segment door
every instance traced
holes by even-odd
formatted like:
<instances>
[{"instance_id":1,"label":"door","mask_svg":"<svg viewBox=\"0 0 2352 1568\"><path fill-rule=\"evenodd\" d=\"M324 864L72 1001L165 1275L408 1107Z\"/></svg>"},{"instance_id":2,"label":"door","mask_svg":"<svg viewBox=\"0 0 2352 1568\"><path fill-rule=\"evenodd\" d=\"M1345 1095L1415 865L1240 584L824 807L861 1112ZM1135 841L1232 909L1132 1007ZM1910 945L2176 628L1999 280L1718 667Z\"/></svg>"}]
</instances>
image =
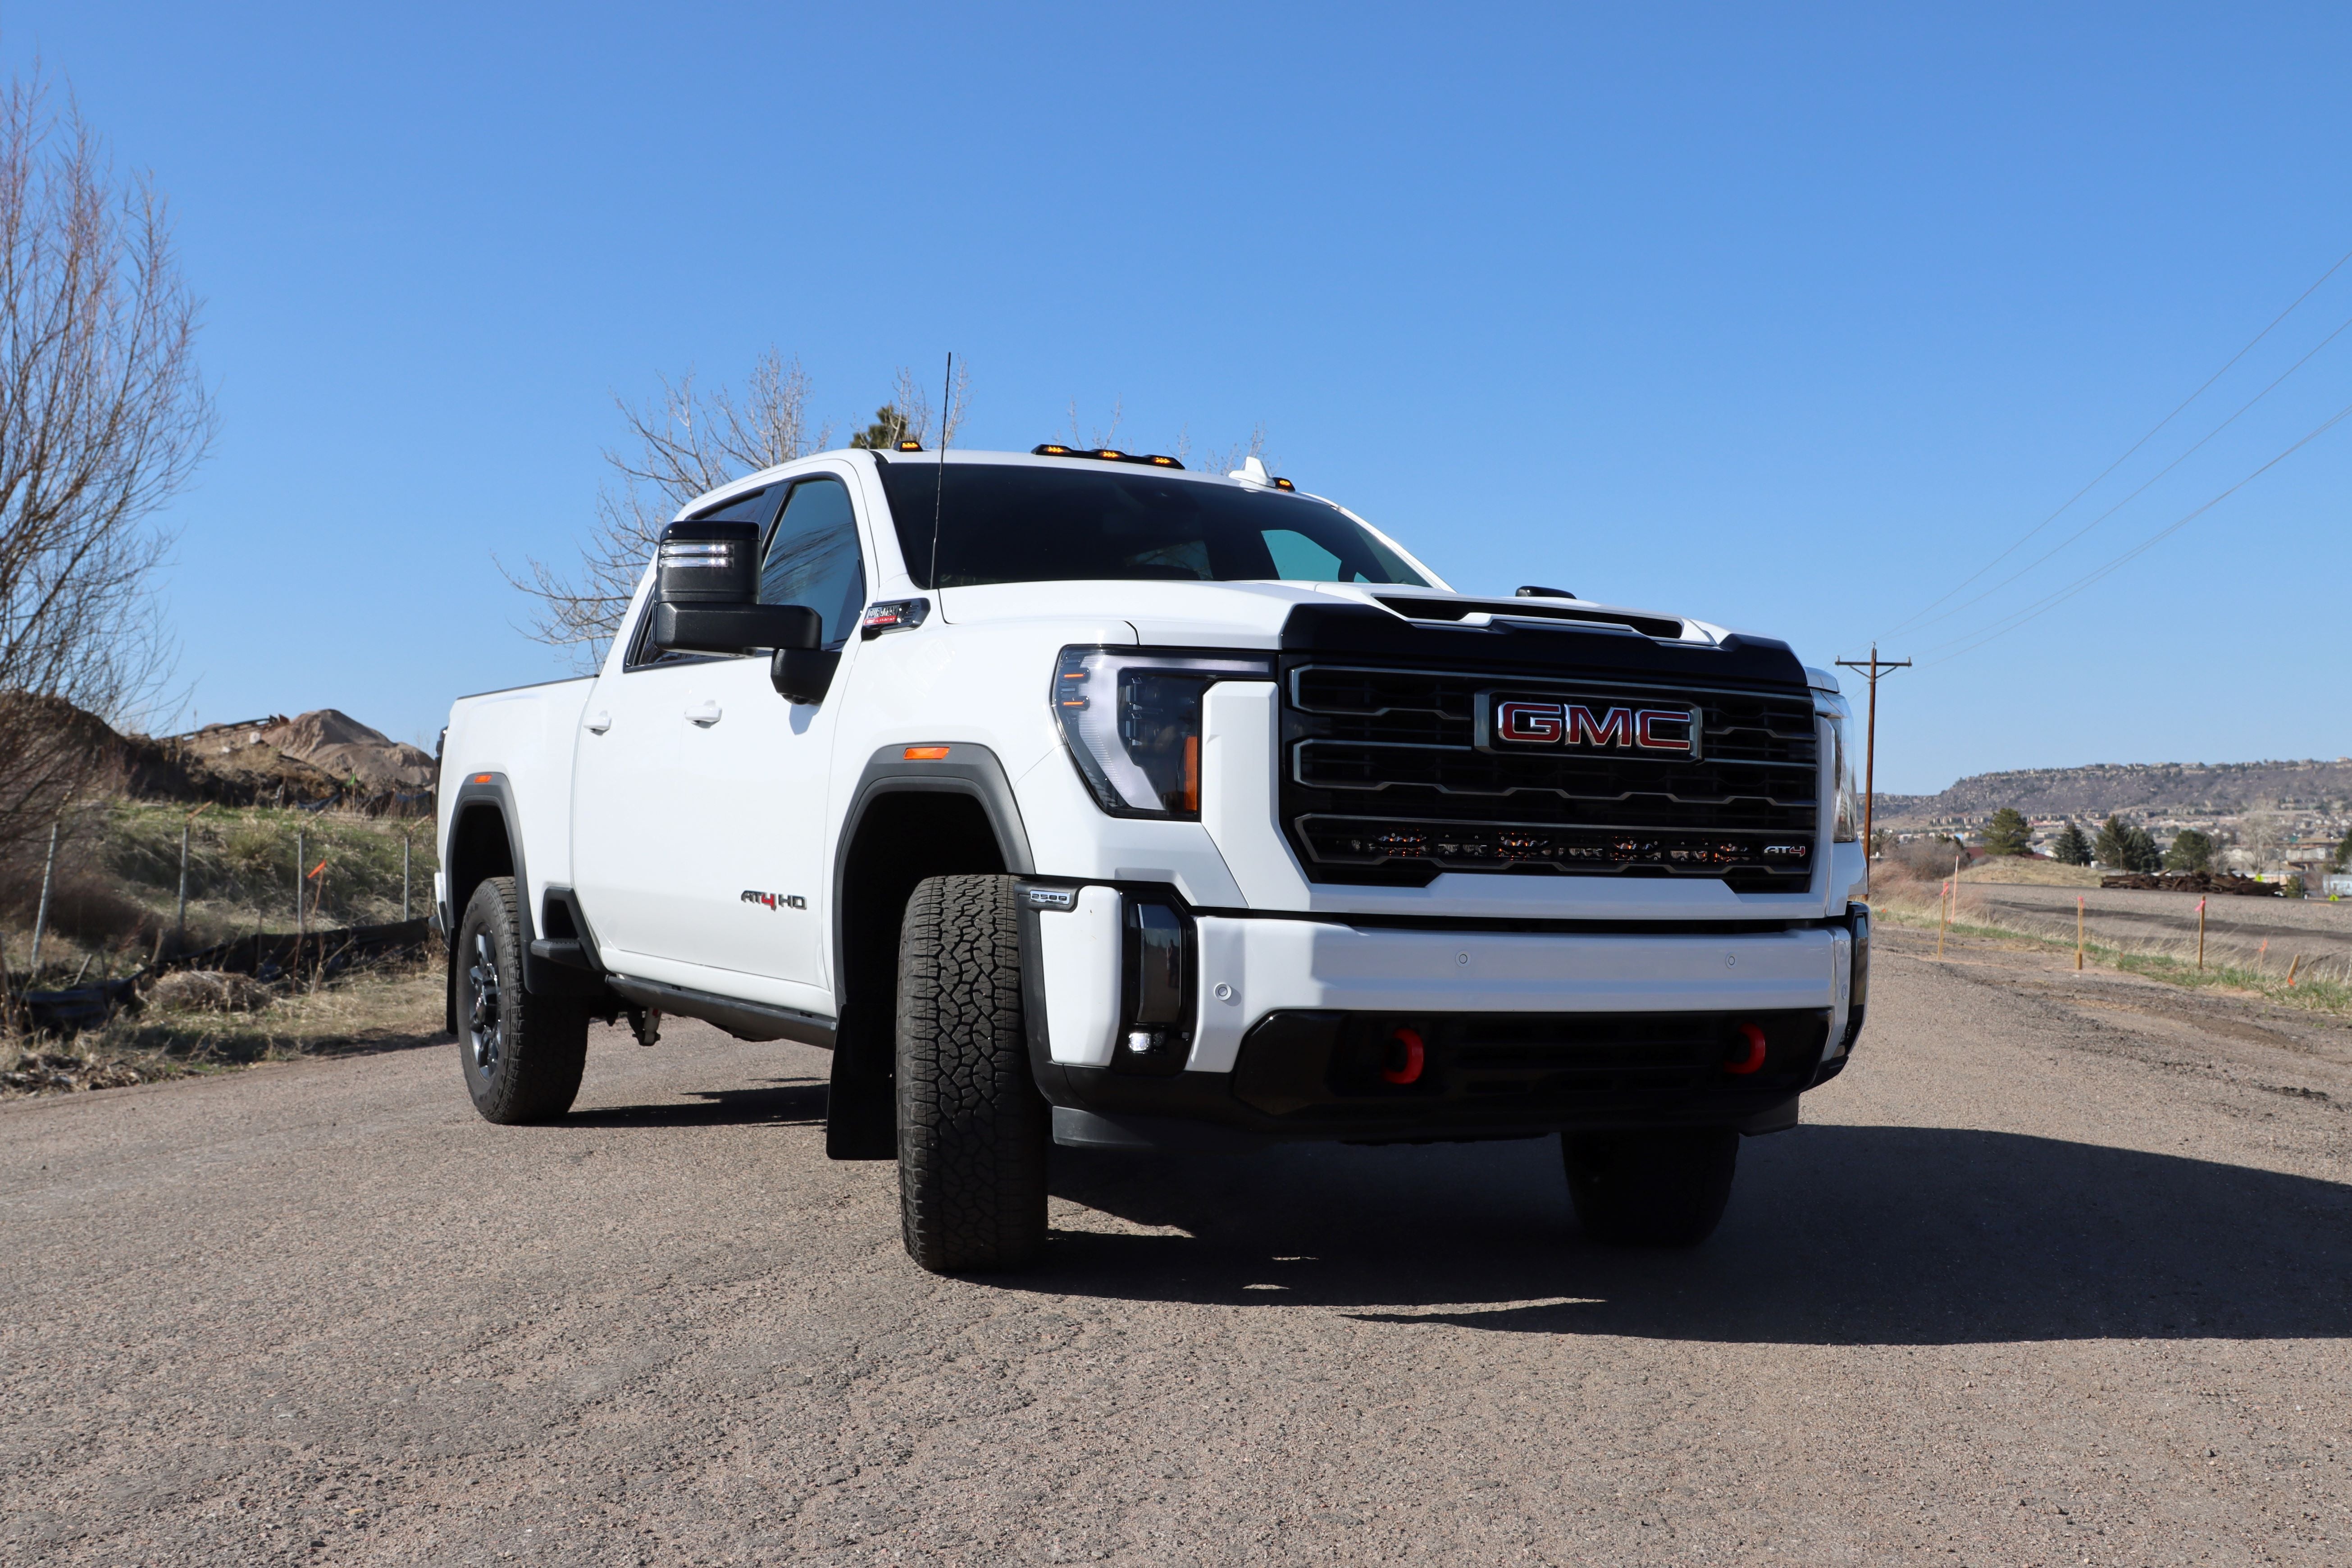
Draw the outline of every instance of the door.
<instances>
[{"instance_id":1,"label":"door","mask_svg":"<svg viewBox=\"0 0 2352 1568\"><path fill-rule=\"evenodd\" d=\"M780 1001L831 1011L822 936L830 919L829 857L824 839L837 695L816 706L789 704L772 689L766 657L711 661L686 671L675 832L679 847L679 879L688 900L678 957L702 966L823 991L796 1004L785 994L761 991ZM848 655L864 605L866 577L850 489L839 477L826 474L798 479L790 488L762 559L760 602L803 605L819 612L821 646ZM846 669L836 673L833 693L844 691Z\"/></svg>"},{"instance_id":2,"label":"door","mask_svg":"<svg viewBox=\"0 0 2352 1568\"><path fill-rule=\"evenodd\" d=\"M606 664L584 709L575 752L572 811L573 886L608 963L623 973L661 979L634 959L678 960L689 945L684 936L697 917L695 894L679 874L687 845L680 811L688 784L681 745L691 724L685 712L704 700L711 667L748 662L664 652L646 641L651 593L641 592L616 653ZM770 522L782 501L784 487L779 483L736 498L697 515L700 520Z\"/></svg>"}]
</instances>

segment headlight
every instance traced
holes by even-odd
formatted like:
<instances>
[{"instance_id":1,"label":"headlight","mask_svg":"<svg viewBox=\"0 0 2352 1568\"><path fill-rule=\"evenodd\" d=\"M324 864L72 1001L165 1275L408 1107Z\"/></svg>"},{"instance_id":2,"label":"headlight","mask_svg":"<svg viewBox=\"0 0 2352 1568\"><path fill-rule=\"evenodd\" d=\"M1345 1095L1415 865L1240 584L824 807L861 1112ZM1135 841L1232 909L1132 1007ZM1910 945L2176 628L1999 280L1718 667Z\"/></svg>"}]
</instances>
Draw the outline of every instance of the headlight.
<instances>
[{"instance_id":1,"label":"headlight","mask_svg":"<svg viewBox=\"0 0 2352 1568\"><path fill-rule=\"evenodd\" d=\"M1856 784L1853 760L1846 741L1845 715L1825 710L1822 714L1830 725L1833 797L1832 842L1856 842L1860 837L1861 801Z\"/></svg>"},{"instance_id":2,"label":"headlight","mask_svg":"<svg viewBox=\"0 0 2352 1568\"><path fill-rule=\"evenodd\" d=\"M1050 699L1073 759L1103 810L1114 816L1197 819L1200 807L1201 700L1208 686L1222 679L1271 679L1272 659L1246 655L1194 654L1078 647L1062 650Z\"/></svg>"}]
</instances>

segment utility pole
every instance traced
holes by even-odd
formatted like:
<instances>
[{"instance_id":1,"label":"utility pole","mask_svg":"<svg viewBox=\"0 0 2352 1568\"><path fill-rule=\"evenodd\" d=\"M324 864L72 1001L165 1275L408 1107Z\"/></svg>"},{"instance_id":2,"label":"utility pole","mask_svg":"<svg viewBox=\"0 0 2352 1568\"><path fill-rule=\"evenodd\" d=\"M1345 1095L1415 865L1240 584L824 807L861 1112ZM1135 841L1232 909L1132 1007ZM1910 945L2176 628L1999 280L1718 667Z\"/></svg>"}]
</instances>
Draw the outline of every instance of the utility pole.
<instances>
[{"instance_id":1,"label":"utility pole","mask_svg":"<svg viewBox=\"0 0 2352 1568\"><path fill-rule=\"evenodd\" d=\"M1881 661L1874 642L1868 661L1837 660L1841 667L1854 668L1866 676L1869 687L1865 773L1865 809L1864 840L1866 864L1874 855L1873 821L1874 804L1874 746L1876 689L1882 675L1911 665L1912 660Z\"/></svg>"}]
</instances>

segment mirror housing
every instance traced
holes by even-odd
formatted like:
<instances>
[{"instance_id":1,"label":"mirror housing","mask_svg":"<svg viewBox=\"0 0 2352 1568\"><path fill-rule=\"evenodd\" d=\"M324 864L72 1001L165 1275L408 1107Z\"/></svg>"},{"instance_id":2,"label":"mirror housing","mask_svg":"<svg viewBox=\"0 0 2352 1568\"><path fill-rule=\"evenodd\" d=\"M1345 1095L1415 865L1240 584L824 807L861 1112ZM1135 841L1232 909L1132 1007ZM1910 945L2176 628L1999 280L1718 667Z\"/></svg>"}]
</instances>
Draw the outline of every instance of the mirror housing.
<instances>
[{"instance_id":1,"label":"mirror housing","mask_svg":"<svg viewBox=\"0 0 2352 1568\"><path fill-rule=\"evenodd\" d=\"M656 604L650 635L654 645L666 650L734 655L769 649L788 650L814 649L820 637L821 618L815 611L798 605L678 605L664 602Z\"/></svg>"},{"instance_id":2,"label":"mirror housing","mask_svg":"<svg viewBox=\"0 0 2352 1568\"><path fill-rule=\"evenodd\" d=\"M772 655L770 680L778 693L794 704L814 706L824 700L840 658L839 652L820 651L812 647L780 647Z\"/></svg>"},{"instance_id":3,"label":"mirror housing","mask_svg":"<svg viewBox=\"0 0 2352 1568\"><path fill-rule=\"evenodd\" d=\"M757 561L761 531L755 523L730 521L687 521L669 524L660 539L650 640L664 650L732 655L763 649L814 649L822 637L821 616L805 606L757 604Z\"/></svg>"}]
</instances>

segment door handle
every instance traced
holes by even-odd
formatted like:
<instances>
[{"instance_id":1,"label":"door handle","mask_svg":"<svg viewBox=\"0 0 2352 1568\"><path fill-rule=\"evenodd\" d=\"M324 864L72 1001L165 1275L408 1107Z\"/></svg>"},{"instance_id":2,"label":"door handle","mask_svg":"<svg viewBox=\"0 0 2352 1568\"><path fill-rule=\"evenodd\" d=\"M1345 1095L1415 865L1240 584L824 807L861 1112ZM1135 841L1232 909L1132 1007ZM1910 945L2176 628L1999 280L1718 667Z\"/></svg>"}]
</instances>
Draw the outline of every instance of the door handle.
<instances>
[{"instance_id":1,"label":"door handle","mask_svg":"<svg viewBox=\"0 0 2352 1568\"><path fill-rule=\"evenodd\" d=\"M587 720L584 726L589 731L600 735L609 731L612 726L613 721L609 711L599 711Z\"/></svg>"},{"instance_id":2,"label":"door handle","mask_svg":"<svg viewBox=\"0 0 2352 1568\"><path fill-rule=\"evenodd\" d=\"M686 709L684 716L698 726L708 728L721 720L723 710L716 700L707 700Z\"/></svg>"}]
</instances>

